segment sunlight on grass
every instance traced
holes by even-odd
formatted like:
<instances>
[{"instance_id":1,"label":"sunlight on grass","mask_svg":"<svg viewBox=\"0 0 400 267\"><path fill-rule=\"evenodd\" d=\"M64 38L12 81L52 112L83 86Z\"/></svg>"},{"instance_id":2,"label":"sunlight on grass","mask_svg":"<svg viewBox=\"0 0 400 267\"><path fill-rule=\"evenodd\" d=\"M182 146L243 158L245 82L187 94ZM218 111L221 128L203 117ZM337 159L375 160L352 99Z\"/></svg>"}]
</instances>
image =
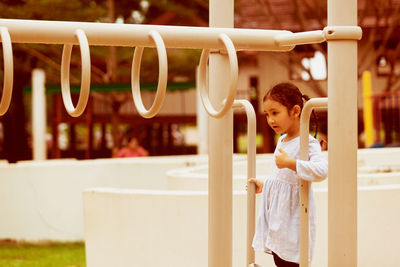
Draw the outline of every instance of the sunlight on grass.
<instances>
[{"instance_id":1,"label":"sunlight on grass","mask_svg":"<svg viewBox=\"0 0 400 267\"><path fill-rule=\"evenodd\" d=\"M86 266L85 261L85 256L84 243L57 243L35 244L29 243L3 242L0 241L0 266L15 267L82 267Z\"/></svg>"},{"instance_id":2,"label":"sunlight on grass","mask_svg":"<svg viewBox=\"0 0 400 267\"><path fill-rule=\"evenodd\" d=\"M247 153L247 135L245 134L240 134L238 137L238 152L241 153ZM260 149L262 146L263 142L263 138L261 134L258 134L256 137L256 145L257 149Z\"/></svg>"}]
</instances>

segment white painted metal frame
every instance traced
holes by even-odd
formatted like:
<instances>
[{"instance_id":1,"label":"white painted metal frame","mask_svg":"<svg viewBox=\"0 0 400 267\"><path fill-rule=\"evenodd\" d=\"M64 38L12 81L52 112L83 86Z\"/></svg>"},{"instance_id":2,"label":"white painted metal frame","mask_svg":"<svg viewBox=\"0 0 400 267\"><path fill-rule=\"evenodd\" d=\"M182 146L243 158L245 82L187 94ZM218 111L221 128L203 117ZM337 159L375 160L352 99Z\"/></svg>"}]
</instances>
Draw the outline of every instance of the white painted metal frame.
<instances>
[{"instance_id":1,"label":"white painted metal frame","mask_svg":"<svg viewBox=\"0 0 400 267\"><path fill-rule=\"evenodd\" d=\"M83 113L86 106L89 98L90 88L91 67L90 58L90 54L88 41L85 34L83 30L77 29L75 32L75 36L77 37L79 44L81 56L82 65L81 80L81 85L80 94L76 108L73 105L70 92L69 72L71 55L72 49L72 44L65 44L63 48L62 58L61 65L61 89L63 102L66 109L69 114L73 117L78 117Z\"/></svg>"},{"instance_id":2,"label":"white painted metal frame","mask_svg":"<svg viewBox=\"0 0 400 267\"><path fill-rule=\"evenodd\" d=\"M245 100L234 100L232 108L244 108L246 112L247 122L247 181L251 178L256 178L256 115L253 107L249 101ZM254 251L252 247L252 242L255 231L255 187L254 183L247 182L247 233L246 259L247 261L246 266L248 266L255 263L255 255Z\"/></svg>"},{"instance_id":3,"label":"white painted metal frame","mask_svg":"<svg viewBox=\"0 0 400 267\"><path fill-rule=\"evenodd\" d=\"M33 143L32 150L33 160L38 161L42 160L46 160L47 156L46 133L46 125L47 127L46 118L46 103L45 80L45 73L43 69L34 69L32 72L32 124L32 139Z\"/></svg>"},{"instance_id":4,"label":"white painted metal frame","mask_svg":"<svg viewBox=\"0 0 400 267\"><path fill-rule=\"evenodd\" d=\"M155 99L152 105L147 111L143 104L140 91L140 67L143 50L143 47L136 47L134 54L132 63L131 80L132 93L134 102L135 105L139 114L145 118L151 118L158 114L159 110L160 110L165 98L167 83L168 73L167 54L166 50L165 45L161 36L157 31L153 30L149 32L149 35L156 45L158 55L159 69L159 76L157 89Z\"/></svg>"},{"instance_id":5,"label":"white painted metal frame","mask_svg":"<svg viewBox=\"0 0 400 267\"><path fill-rule=\"evenodd\" d=\"M274 38L278 44L282 46L290 46L302 44L320 43L325 41L332 40L343 40L354 39L359 40L362 36L362 31L360 27L356 26L329 26L321 30L312 31L295 33L287 33L278 35Z\"/></svg>"},{"instance_id":6,"label":"white painted metal frame","mask_svg":"<svg viewBox=\"0 0 400 267\"><path fill-rule=\"evenodd\" d=\"M300 267L308 267L309 265L309 205L310 185L310 181L305 180L301 178L300 185ZM300 160L309 160L309 123L311 114L313 109L319 107L327 107L328 103L328 98L313 98L306 102L303 108L300 119Z\"/></svg>"},{"instance_id":7,"label":"white painted metal frame","mask_svg":"<svg viewBox=\"0 0 400 267\"><path fill-rule=\"evenodd\" d=\"M229 108L221 118L209 117L209 133L208 174L209 174L208 185L208 267L232 266L232 238L233 224L232 220L233 182L233 162L232 158L233 152L233 110ZM208 97L212 100L214 105L224 104L224 101L229 94L227 82L232 76L232 69L229 65L231 61L229 58L229 54L213 49L213 53L209 54L209 62L208 77L209 88ZM209 26L214 31L217 27L234 28L234 0L211 0L209 3ZM229 34L227 34L233 42L236 49L238 49L238 45ZM224 51L225 47L223 47L220 51Z\"/></svg>"},{"instance_id":8,"label":"white painted metal frame","mask_svg":"<svg viewBox=\"0 0 400 267\"><path fill-rule=\"evenodd\" d=\"M232 156L232 113L230 108L233 104L237 79L237 60L235 50L278 51L290 51L295 45L328 41L328 59L329 131L330 140L329 175L329 188L334 192L329 194L329 266L357 266L357 206L356 159L357 141L356 137L357 95L357 42L361 37L361 28L356 26L357 0L328 0L328 26L324 30L300 33L292 33L288 31L235 29L226 27L233 26L233 0L211 0L210 5L210 27L189 27L69 22L0 19L0 28L4 59L4 82L2 99L0 103L0 116L6 112L11 101L13 76L12 43L64 44L62 64L62 89L64 103L68 112L72 117L81 115L86 105L90 84L90 58L89 45L118 46L137 46L132 66L132 90L134 100L140 114L148 118L155 116L161 107L165 95L167 66L165 48L192 48L203 49L201 62L202 70L201 80L202 100L210 117L210 136L209 171L210 180L209 189L209 209L214 208L209 213L210 220L209 231L209 267L232 266L232 226L231 222L232 190L232 162L219 163ZM139 78L140 60L143 47L156 47L159 55L160 75L156 98L150 110L145 110L140 97ZM80 96L77 107L73 107L69 89L69 61L72 45L80 44L82 63L82 83ZM210 49L228 52L228 59L222 54L210 54L210 84L209 97L206 92L205 69L208 54ZM335 127L339 122L350 134L343 136L336 131ZM210 97L224 106L217 111L211 104ZM227 90L219 87L226 87L221 80L228 79L230 73L230 85ZM228 14L228 20L219 15L222 11ZM230 69L224 72L227 63ZM224 192L225 185L230 193ZM221 243L221 238L228 241ZM342 185L347 183L344 191ZM219 231L225 232L220 236Z\"/></svg>"},{"instance_id":9,"label":"white painted metal frame","mask_svg":"<svg viewBox=\"0 0 400 267\"><path fill-rule=\"evenodd\" d=\"M207 65L208 57L210 52L209 49L203 49L200 59L199 70L199 86L201 99L206 111L211 117L216 118L221 118L231 109L237 89L238 73L238 64L236 52L235 48L232 42L226 34L220 34L219 38L224 44L228 53L229 63L230 80L228 90L228 95L225 99L219 111L215 110L210 101L208 96L208 92L206 82L207 81L206 77Z\"/></svg>"},{"instance_id":10,"label":"white painted metal frame","mask_svg":"<svg viewBox=\"0 0 400 267\"><path fill-rule=\"evenodd\" d=\"M7 111L9 107L11 100L12 96L13 78L13 57L11 39L7 27L0 27L0 34L2 45L3 50L4 66L4 76L3 89L2 96L0 104L0 116L4 115Z\"/></svg>"},{"instance_id":11,"label":"white painted metal frame","mask_svg":"<svg viewBox=\"0 0 400 267\"><path fill-rule=\"evenodd\" d=\"M358 45L356 39L348 38L328 40L328 110L328 133L329 139L328 146L329 154L328 163L329 167L328 175L328 267L346 266L357 267L357 147L357 94L357 59ZM328 0L328 26L334 28L357 25L357 0Z\"/></svg>"},{"instance_id":12,"label":"white painted metal frame","mask_svg":"<svg viewBox=\"0 0 400 267\"><path fill-rule=\"evenodd\" d=\"M293 49L295 46L287 46L283 47L275 42L275 36L282 34L291 34L291 31L244 29L240 29L217 27L214 28L204 27L169 26L125 24L52 21L0 19L0 25L7 28L10 33L12 42L17 43L67 44L79 44L74 36L77 29L84 30L90 45L95 46L131 46L155 47L154 43L149 37L149 32L154 30L160 34L164 41L166 47L171 48L182 48L211 49L224 50L225 46L219 39L220 34L226 34L233 42L237 50L272 51L287 51Z\"/></svg>"},{"instance_id":13,"label":"white painted metal frame","mask_svg":"<svg viewBox=\"0 0 400 267\"><path fill-rule=\"evenodd\" d=\"M164 100L167 81L167 71L168 71L165 47L184 48L203 48L199 71L202 100L208 114L214 118L221 118L228 112L232 104L236 93L238 74L236 51L242 49L265 51L288 51L298 44L321 42L326 40L357 39L361 39L361 29L356 26L327 27L322 31L315 31L299 33L292 33L288 31L238 29L224 28L192 27L137 25L126 25L103 23L91 23L47 21L0 19L2 41L5 66L5 79L2 100L0 104L0 116L7 111L11 99L13 74L11 41L17 43L35 43L64 44L61 66L61 81L63 101L67 111L71 116L76 117L83 113L88 101L90 88L90 56L89 45L137 46L132 63L132 92L135 104L139 113L146 118L154 117L158 112ZM231 75L228 95L220 110L216 110L206 96L207 92L205 79L207 60L210 49L226 50L229 57ZM142 102L140 94L140 62L144 46L151 47L156 47L159 57L159 81L155 100L150 109L146 110ZM82 62L81 87L80 95L77 106L74 107L70 96L69 69L70 58L73 44L79 44Z\"/></svg>"}]
</instances>

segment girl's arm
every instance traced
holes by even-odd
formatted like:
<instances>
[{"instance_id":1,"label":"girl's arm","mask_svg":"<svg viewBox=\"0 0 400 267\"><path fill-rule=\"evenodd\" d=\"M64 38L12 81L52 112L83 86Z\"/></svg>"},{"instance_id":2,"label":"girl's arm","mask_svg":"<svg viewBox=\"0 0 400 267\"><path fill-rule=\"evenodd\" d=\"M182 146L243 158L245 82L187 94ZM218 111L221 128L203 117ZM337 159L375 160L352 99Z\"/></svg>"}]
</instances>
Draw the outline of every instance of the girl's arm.
<instances>
[{"instance_id":1,"label":"girl's arm","mask_svg":"<svg viewBox=\"0 0 400 267\"><path fill-rule=\"evenodd\" d=\"M322 154L320 145L316 139L311 139L309 143L309 160L307 161L301 160L297 160L296 165L296 170L298 175L303 179L313 182L318 182L323 180L327 178L328 172L328 163L326 159Z\"/></svg>"},{"instance_id":2,"label":"girl's arm","mask_svg":"<svg viewBox=\"0 0 400 267\"><path fill-rule=\"evenodd\" d=\"M296 163L297 163L296 159L291 158L285 151L280 148L278 149L280 153L280 154L275 156L275 164L276 164L278 168L288 168L296 172L297 170L297 168Z\"/></svg>"}]
</instances>

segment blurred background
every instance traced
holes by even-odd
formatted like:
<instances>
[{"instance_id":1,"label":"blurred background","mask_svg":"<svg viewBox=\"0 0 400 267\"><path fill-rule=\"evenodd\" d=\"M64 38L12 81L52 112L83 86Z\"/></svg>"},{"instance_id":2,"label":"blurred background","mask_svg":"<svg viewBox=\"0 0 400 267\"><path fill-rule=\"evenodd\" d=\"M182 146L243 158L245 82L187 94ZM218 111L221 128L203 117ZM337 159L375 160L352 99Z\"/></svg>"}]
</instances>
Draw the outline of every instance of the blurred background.
<instances>
[{"instance_id":1,"label":"blurred background","mask_svg":"<svg viewBox=\"0 0 400 267\"><path fill-rule=\"evenodd\" d=\"M196 67L199 61L201 50L185 49L167 49L168 59L168 90L165 102L159 115L151 119L144 119L137 113L132 99L130 83L132 58L135 48L91 46L91 92L89 102L83 115L77 118L70 117L66 112L61 98L60 77L62 45L13 44L14 72L14 82L12 102L9 110L0 120L0 158L13 162L32 159L32 72L36 69L44 70L45 77L46 119L46 135L47 159L66 158L90 159L113 157L115 151L128 144L128 136L135 136L150 156L192 154L200 153L199 144L203 136L198 132L197 119ZM358 88L359 118L359 147L373 147L400 146L400 69L399 61L400 47L398 29L400 21L400 0L375 1L369 0L359 0L358 25L363 28L363 37L359 44L359 84ZM0 4L0 18L161 25L208 26L208 1L150 0L71 0L67 1L55 0L2 0ZM327 97L326 43L297 46L291 53L239 51L239 78L237 98L250 100L257 113L257 148L259 153L272 152L276 138L267 125L262 110L262 97L269 88L280 81L290 81L298 85L304 93L312 97ZM289 30L293 32L323 29L326 25L326 2L317 0L236 0L235 5L235 28L244 28ZM141 91L145 106L149 107L154 99L158 78L158 61L155 49L146 48L144 52L141 67ZM246 152L246 118L243 112L234 115L234 153ZM72 54L70 75L71 89L75 103L79 97L81 68L79 48L75 45ZM318 112L319 139L326 133L326 112ZM3 56L1 52L0 82L3 81ZM369 107L370 115L365 115L365 107ZM367 124L371 126L365 131Z\"/></svg>"}]
</instances>

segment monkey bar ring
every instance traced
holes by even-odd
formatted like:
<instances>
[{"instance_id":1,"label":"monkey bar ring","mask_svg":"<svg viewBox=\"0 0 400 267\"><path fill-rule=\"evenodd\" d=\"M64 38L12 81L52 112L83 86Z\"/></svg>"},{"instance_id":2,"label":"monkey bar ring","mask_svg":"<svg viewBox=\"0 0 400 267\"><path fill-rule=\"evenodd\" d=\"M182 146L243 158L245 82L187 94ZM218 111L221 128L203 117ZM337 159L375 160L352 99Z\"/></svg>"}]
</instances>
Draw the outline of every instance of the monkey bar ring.
<instances>
[{"instance_id":1,"label":"monkey bar ring","mask_svg":"<svg viewBox=\"0 0 400 267\"><path fill-rule=\"evenodd\" d=\"M229 92L227 98L223 101L221 110L215 110L211 103L207 92L206 77L207 64L208 58L210 51L209 49L203 49L200 59L199 70L199 80L200 94L202 102L208 114L212 117L216 118L220 118L224 116L228 111L231 107L233 103L237 88L238 72L238 65L236 51L233 43L229 37L226 34L222 33L219 36L219 40L221 40L227 49L227 53L229 58L230 71L231 79L230 77Z\"/></svg>"},{"instance_id":2,"label":"monkey bar ring","mask_svg":"<svg viewBox=\"0 0 400 267\"><path fill-rule=\"evenodd\" d=\"M70 68L69 70L72 49L73 45L71 44L64 44L62 56L61 71L61 82L62 96L65 107L68 113L73 117L77 117L81 115L85 109L88 101L90 89L90 75L91 71L90 54L88 41L86 36L83 30L77 29L75 33L79 43L82 63L81 82L80 94L78 102L75 109L72 102L70 90L70 83L69 78Z\"/></svg>"},{"instance_id":3,"label":"monkey bar ring","mask_svg":"<svg viewBox=\"0 0 400 267\"><path fill-rule=\"evenodd\" d=\"M167 55L165 45L163 40L160 34L156 31L153 30L149 32L150 38L154 41L157 50L159 65L159 73L158 84L155 98L152 105L148 111L143 104L140 91L140 65L144 47L139 46L135 48L132 64L131 77L131 86L134 103L136 107L138 112L142 117L147 118L151 118L155 116L159 111L165 98L167 83L168 66L167 61Z\"/></svg>"}]
</instances>

